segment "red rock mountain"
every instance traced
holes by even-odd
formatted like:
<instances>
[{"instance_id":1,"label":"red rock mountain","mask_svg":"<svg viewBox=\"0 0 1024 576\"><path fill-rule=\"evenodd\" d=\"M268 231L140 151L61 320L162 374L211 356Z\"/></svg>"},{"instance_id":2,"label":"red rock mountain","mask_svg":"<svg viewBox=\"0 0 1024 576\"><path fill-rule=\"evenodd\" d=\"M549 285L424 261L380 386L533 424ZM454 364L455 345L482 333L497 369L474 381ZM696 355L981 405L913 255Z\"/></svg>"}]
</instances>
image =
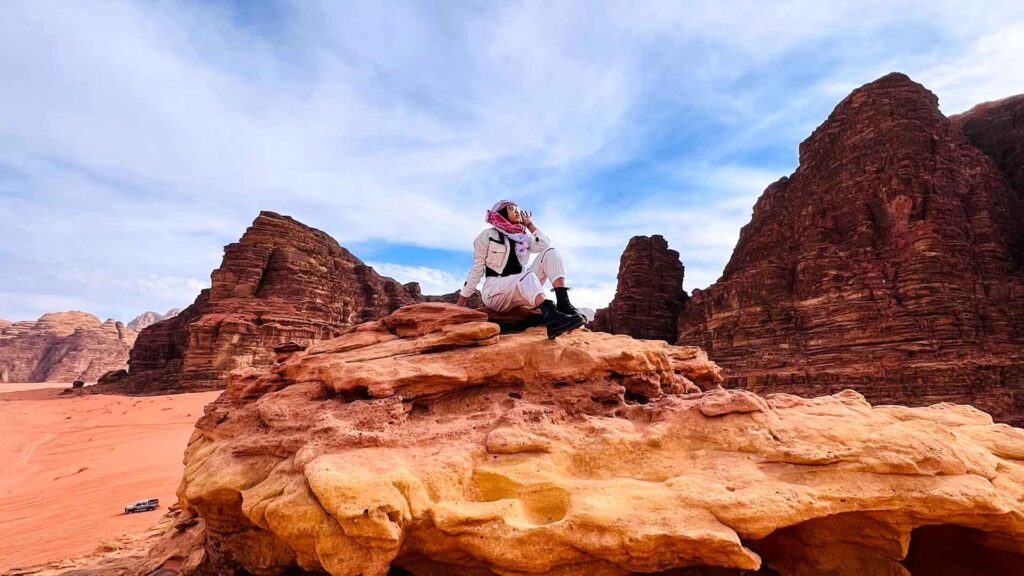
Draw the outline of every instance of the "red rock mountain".
<instances>
[{"instance_id":1,"label":"red rock mountain","mask_svg":"<svg viewBox=\"0 0 1024 576\"><path fill-rule=\"evenodd\" d=\"M211 273L212 287L201 292L194 303L176 316L143 329L131 353L128 378L111 385L128 392L143 393L210 389L224 386L227 374L235 368L272 366L274 346L288 340L304 345L339 335L349 326L382 317L404 305L452 298L423 296L417 283L401 284L376 272L323 232L304 225L289 217L262 211L238 242L226 246L222 265Z\"/></svg>"},{"instance_id":2,"label":"red rock mountain","mask_svg":"<svg viewBox=\"0 0 1024 576\"><path fill-rule=\"evenodd\" d=\"M0 382L71 382L75 380L94 381L107 371L125 368L129 352L137 334L120 323L113 320L101 322L99 318L84 312L72 311L46 314L36 321L0 322Z\"/></svg>"},{"instance_id":3,"label":"red rock mountain","mask_svg":"<svg viewBox=\"0 0 1024 576\"><path fill-rule=\"evenodd\" d=\"M1024 425L1024 205L1010 181L1021 182L1019 98L1011 101L1017 113L987 104L953 121L940 114L935 95L902 74L891 74L853 91L800 147L800 164L793 174L769 186L755 204L751 222L745 226L722 278L706 290L695 291L679 321L679 342L701 346L730 376L728 384L760 392L784 391L813 397L853 387L873 402L918 405L947 400L975 405L1003 421Z\"/></svg>"},{"instance_id":4,"label":"red rock mountain","mask_svg":"<svg viewBox=\"0 0 1024 576\"><path fill-rule=\"evenodd\" d=\"M616 293L609 307L597 311L594 320L590 325L591 330L620 334L628 334L636 338L664 340L675 343L677 334L677 318L688 298L682 288L684 269L677 251L669 249L666 241L661 235L633 237L629 242L620 260Z\"/></svg>"}]
</instances>

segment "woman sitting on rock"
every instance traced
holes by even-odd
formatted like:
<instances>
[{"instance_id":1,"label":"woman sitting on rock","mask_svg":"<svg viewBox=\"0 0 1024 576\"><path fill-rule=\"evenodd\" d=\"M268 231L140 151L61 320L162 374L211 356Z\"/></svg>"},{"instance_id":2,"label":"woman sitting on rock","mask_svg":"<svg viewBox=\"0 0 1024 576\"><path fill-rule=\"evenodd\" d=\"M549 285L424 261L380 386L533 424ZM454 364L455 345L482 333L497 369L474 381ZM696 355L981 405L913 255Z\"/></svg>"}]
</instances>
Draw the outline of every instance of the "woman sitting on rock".
<instances>
[{"instance_id":1,"label":"woman sitting on rock","mask_svg":"<svg viewBox=\"0 0 1024 576\"><path fill-rule=\"evenodd\" d=\"M481 296L486 307L501 312L520 306L531 306L540 308L546 324L548 337L552 338L583 325L586 319L569 301L561 257L558 251L550 245L549 239L533 224L530 213L521 211L515 203L502 199L487 212L486 220L492 227L481 232L474 241L474 256L466 282L460 291L458 303L463 306L476 289L481 277L485 277ZM543 286L550 279L557 299L557 305L545 298ZM528 265L531 253L540 254Z\"/></svg>"}]
</instances>

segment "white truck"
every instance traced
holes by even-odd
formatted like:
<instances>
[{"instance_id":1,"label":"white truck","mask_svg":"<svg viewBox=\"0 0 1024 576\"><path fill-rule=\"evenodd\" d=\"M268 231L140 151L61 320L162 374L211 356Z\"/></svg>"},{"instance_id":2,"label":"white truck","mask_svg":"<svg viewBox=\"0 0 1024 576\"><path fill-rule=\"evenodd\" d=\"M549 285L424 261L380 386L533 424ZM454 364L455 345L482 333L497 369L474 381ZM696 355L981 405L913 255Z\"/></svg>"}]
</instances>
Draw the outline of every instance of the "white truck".
<instances>
[{"instance_id":1,"label":"white truck","mask_svg":"<svg viewBox=\"0 0 1024 576\"><path fill-rule=\"evenodd\" d=\"M149 511L153 510L159 507L159 499L155 498L152 499L142 500L126 505L123 511L127 514L138 512Z\"/></svg>"}]
</instances>

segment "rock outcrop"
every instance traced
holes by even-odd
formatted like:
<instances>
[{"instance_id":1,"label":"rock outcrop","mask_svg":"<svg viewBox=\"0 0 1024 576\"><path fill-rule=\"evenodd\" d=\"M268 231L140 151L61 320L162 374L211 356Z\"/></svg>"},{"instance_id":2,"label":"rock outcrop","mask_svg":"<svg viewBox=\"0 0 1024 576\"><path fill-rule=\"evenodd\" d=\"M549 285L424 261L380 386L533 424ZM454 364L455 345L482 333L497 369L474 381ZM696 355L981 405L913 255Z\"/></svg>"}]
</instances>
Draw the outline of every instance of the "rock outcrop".
<instances>
[{"instance_id":1,"label":"rock outcrop","mask_svg":"<svg viewBox=\"0 0 1024 576\"><path fill-rule=\"evenodd\" d=\"M615 296L607 308L598 310L590 326L592 330L618 334L627 334L636 338L664 340L668 342L676 342L678 315L685 305L688 297L682 287L684 276L684 268L677 251L669 249L666 240L660 235L648 236L636 236L631 239L621 257Z\"/></svg>"},{"instance_id":2,"label":"rock outcrop","mask_svg":"<svg viewBox=\"0 0 1024 576\"><path fill-rule=\"evenodd\" d=\"M350 326L384 316L401 306L431 300L455 299L455 294L442 297L423 296L417 283L402 284L378 274L325 233L302 224L289 217L262 211L238 242L227 246L221 266L211 273L211 288L202 291L194 303L172 318L155 323L141 332L129 359L129 377L116 383L117 390L132 393L160 393L214 389L225 385L228 372L238 368L271 366L274 360L273 346L289 341L304 345L334 337Z\"/></svg>"},{"instance_id":3,"label":"rock outcrop","mask_svg":"<svg viewBox=\"0 0 1024 576\"><path fill-rule=\"evenodd\" d=\"M992 102L981 104L962 114L956 115L950 118L974 145L988 155L1005 174L1020 195L1024 195L1024 94Z\"/></svg>"},{"instance_id":4,"label":"rock outcrop","mask_svg":"<svg viewBox=\"0 0 1024 576\"><path fill-rule=\"evenodd\" d=\"M128 328L138 332L147 327L160 321L174 317L182 310L175 307L163 314L151 311L144 312L127 324Z\"/></svg>"},{"instance_id":5,"label":"rock outcrop","mask_svg":"<svg viewBox=\"0 0 1024 576\"><path fill-rule=\"evenodd\" d=\"M0 382L44 382L49 381L70 383L76 380L95 381L106 372L125 367L136 333L122 324L111 319L104 322L89 313L73 311L45 314L36 321L0 322Z\"/></svg>"},{"instance_id":6,"label":"rock outcrop","mask_svg":"<svg viewBox=\"0 0 1024 576\"><path fill-rule=\"evenodd\" d=\"M1019 175L1020 119L999 106L984 107L953 123L939 112L935 95L901 74L891 74L854 91L836 107L830 116L800 147L800 165L792 175L769 186L758 200L721 279L708 289L695 291L679 321L679 342L701 346L730 376L727 387L815 396L853 387L873 402L918 405L947 401L975 405L1001 421L1024 424L1024 204L1010 183Z\"/></svg>"},{"instance_id":7,"label":"rock outcrop","mask_svg":"<svg viewBox=\"0 0 1024 576\"><path fill-rule=\"evenodd\" d=\"M1020 574L1024 563L1024 430L997 423L973 407L945 404L928 407L872 406L854 390L814 399L719 388L720 370L697 348L582 330L548 341L542 327L504 334L483 313L440 303L405 307L381 320L355 326L339 337L296 349L272 368L235 371L226 391L206 409L187 448L178 504L150 534L104 555L16 572L20 575L50 576L73 567L76 574L184 574L483 576L487 575L612 576L655 573L664 576L979 576Z\"/></svg>"},{"instance_id":8,"label":"rock outcrop","mask_svg":"<svg viewBox=\"0 0 1024 576\"><path fill-rule=\"evenodd\" d=\"M633 573L698 574L856 575L1011 574L1024 563L1024 431L999 424L973 407L944 404L923 408L870 405L854 391L813 399L721 389L719 369L697 348L580 330L552 341L539 328L505 335L481 313L447 305L415 305L294 353L273 368L236 371L225 393L208 406L186 451L179 503L205 532L203 557L182 549L173 558L191 558L184 573L320 574L382 576L387 572L418 575L624 575ZM151 553L135 574L159 568L162 558Z\"/></svg>"}]
</instances>

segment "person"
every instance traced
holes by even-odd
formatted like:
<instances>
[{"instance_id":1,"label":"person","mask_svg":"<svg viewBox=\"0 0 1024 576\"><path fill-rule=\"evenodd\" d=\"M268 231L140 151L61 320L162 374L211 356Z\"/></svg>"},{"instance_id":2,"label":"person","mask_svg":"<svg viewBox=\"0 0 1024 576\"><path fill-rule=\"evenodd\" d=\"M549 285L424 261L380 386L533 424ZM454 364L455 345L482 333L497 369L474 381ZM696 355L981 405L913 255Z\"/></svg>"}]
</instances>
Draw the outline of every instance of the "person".
<instances>
[{"instance_id":1,"label":"person","mask_svg":"<svg viewBox=\"0 0 1024 576\"><path fill-rule=\"evenodd\" d=\"M485 307L502 313L517 306L538 307L542 312L549 339L584 325L586 318L570 303L561 255L533 222L531 212L521 211L513 201L501 200L487 211L485 221L491 225L474 239L474 255L467 279L459 293L458 304L463 306L476 289L480 279L485 278L481 294ZM552 283L557 303L545 298L543 285L548 281ZM537 254L532 263L528 264L531 254Z\"/></svg>"}]
</instances>

